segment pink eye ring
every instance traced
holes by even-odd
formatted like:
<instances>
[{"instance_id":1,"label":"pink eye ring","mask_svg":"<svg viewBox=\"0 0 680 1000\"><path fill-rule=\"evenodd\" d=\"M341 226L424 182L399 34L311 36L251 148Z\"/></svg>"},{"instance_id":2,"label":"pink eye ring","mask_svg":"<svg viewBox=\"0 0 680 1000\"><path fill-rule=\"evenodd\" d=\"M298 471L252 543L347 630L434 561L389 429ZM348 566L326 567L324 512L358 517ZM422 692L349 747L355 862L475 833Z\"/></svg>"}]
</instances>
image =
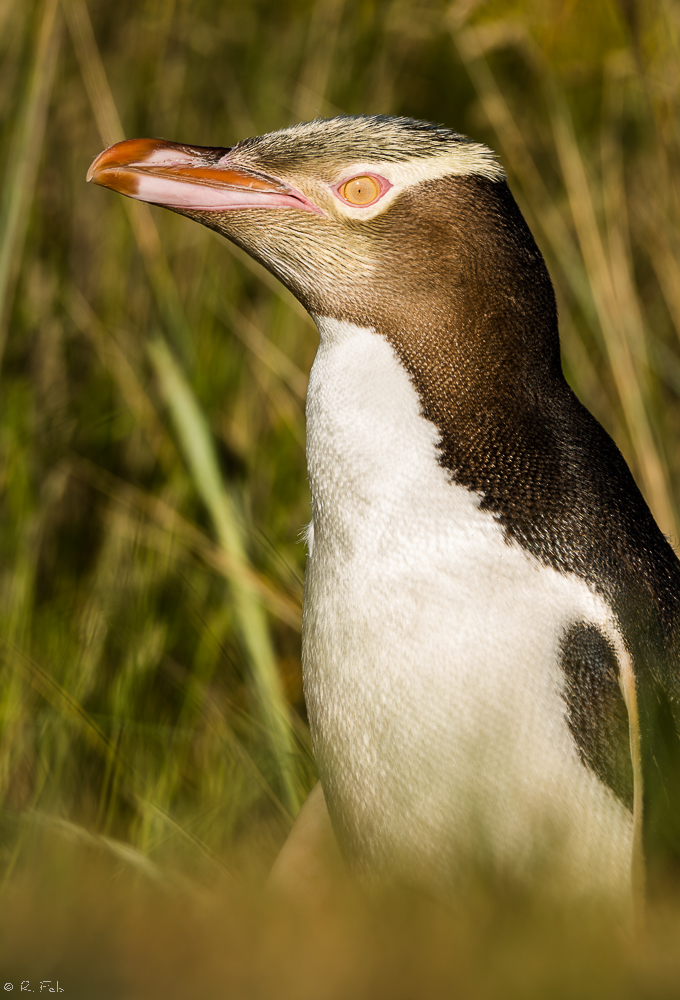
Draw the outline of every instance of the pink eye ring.
<instances>
[{"instance_id":1,"label":"pink eye ring","mask_svg":"<svg viewBox=\"0 0 680 1000\"><path fill-rule=\"evenodd\" d=\"M379 200L393 185L386 178L370 173L361 173L340 182L333 187L334 192L344 202L354 207L369 207Z\"/></svg>"}]
</instances>

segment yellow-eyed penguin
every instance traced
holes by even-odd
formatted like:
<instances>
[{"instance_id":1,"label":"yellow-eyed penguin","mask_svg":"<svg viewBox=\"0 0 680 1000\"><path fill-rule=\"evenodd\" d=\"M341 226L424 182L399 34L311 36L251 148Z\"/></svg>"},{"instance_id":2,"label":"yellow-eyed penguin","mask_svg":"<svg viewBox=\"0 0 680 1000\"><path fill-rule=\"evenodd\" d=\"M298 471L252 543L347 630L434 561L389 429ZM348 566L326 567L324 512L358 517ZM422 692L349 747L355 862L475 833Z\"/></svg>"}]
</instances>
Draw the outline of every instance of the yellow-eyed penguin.
<instances>
[{"instance_id":1,"label":"yellow-eyed penguin","mask_svg":"<svg viewBox=\"0 0 680 1000\"><path fill-rule=\"evenodd\" d=\"M561 371L555 298L544 261L508 188L503 170L489 149L445 128L405 118L347 116L309 122L221 149L142 139L120 142L96 157L87 178L125 194L185 214L233 240L279 278L309 310L321 334L307 397L307 456L312 503L303 615L303 672L313 742L330 817L344 854L358 870L449 890L460 884L470 863L557 889L625 898L641 880L643 852L651 861L673 849L680 829L677 632L680 564L650 514L617 447L571 392Z\"/></svg>"}]
</instances>

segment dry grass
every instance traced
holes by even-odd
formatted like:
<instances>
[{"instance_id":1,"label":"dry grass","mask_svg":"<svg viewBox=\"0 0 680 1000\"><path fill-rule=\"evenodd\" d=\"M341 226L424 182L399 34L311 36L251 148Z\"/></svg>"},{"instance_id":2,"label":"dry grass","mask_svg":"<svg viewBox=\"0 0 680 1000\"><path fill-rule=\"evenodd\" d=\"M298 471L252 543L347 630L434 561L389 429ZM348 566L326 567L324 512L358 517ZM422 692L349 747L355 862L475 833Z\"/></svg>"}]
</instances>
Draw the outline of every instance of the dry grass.
<instances>
[{"instance_id":1,"label":"dry grass","mask_svg":"<svg viewBox=\"0 0 680 1000\"><path fill-rule=\"evenodd\" d=\"M187 880L156 868L128 847L99 841L63 827L61 831L43 829L31 847L43 860L39 878L35 870L17 872L4 892L0 929L0 978L18 988L23 981L38 993L40 981L58 982L66 996L149 1000L195 996L266 1000L398 1000L468 998L475 1000L645 1000L680 996L679 917L677 907L658 908L646 933L633 938L604 912L585 907L564 912L506 892L471 891L450 910L420 897L385 891L368 896L352 884L338 882L332 896L307 909L269 898L252 881L232 880L223 871L206 880Z\"/></svg>"}]
</instances>

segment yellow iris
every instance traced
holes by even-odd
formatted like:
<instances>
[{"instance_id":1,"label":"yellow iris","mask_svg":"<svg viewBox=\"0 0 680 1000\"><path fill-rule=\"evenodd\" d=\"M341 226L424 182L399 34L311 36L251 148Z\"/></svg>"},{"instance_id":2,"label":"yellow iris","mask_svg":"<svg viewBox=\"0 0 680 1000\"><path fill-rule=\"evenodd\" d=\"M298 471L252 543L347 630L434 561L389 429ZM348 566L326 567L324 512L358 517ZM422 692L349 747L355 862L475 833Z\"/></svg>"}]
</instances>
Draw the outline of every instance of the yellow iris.
<instances>
[{"instance_id":1,"label":"yellow iris","mask_svg":"<svg viewBox=\"0 0 680 1000\"><path fill-rule=\"evenodd\" d=\"M354 205L365 205L370 203L375 200L380 192L379 186L375 180L368 176L359 176L349 180L341 187L340 192L345 199L350 203Z\"/></svg>"}]
</instances>

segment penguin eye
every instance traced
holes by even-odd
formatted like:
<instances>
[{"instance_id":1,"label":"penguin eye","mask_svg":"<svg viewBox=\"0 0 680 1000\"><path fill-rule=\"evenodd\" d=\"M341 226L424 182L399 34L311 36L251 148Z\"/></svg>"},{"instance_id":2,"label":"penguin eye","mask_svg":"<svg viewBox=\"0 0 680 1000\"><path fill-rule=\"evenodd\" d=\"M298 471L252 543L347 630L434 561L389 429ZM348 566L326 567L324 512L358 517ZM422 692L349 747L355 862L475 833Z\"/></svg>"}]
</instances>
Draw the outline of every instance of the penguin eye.
<instances>
[{"instance_id":1,"label":"penguin eye","mask_svg":"<svg viewBox=\"0 0 680 1000\"><path fill-rule=\"evenodd\" d=\"M340 190L341 195L352 204L361 205L365 205L373 201L378 195L380 190L378 185L370 176L359 176L351 179L343 184Z\"/></svg>"},{"instance_id":2,"label":"penguin eye","mask_svg":"<svg viewBox=\"0 0 680 1000\"><path fill-rule=\"evenodd\" d=\"M371 204L379 198L391 185L384 179L368 175L359 175L341 183L336 189L341 198L349 204L362 207Z\"/></svg>"}]
</instances>

